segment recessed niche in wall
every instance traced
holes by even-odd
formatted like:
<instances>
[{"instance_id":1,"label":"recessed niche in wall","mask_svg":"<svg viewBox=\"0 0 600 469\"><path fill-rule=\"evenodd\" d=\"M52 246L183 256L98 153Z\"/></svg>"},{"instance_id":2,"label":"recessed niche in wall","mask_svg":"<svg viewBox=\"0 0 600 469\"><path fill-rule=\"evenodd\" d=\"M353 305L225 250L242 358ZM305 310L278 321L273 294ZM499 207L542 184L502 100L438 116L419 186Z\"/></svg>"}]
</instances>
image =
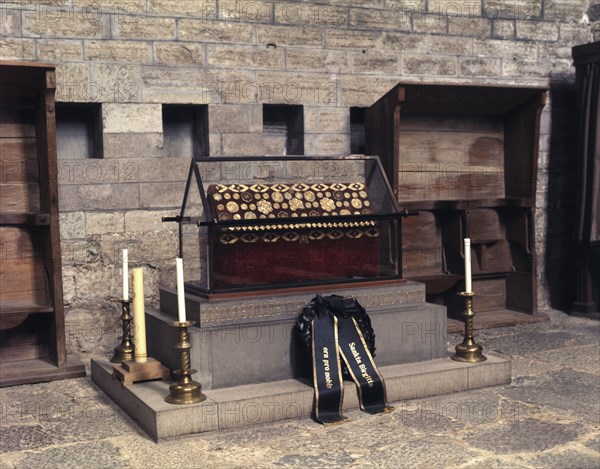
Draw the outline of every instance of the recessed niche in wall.
<instances>
[{"instance_id":1,"label":"recessed niche in wall","mask_svg":"<svg viewBox=\"0 0 600 469\"><path fill-rule=\"evenodd\" d=\"M265 154L270 155L304 155L304 128L303 105L268 104L263 104L263 138Z\"/></svg>"},{"instance_id":2,"label":"recessed niche in wall","mask_svg":"<svg viewBox=\"0 0 600 469\"><path fill-rule=\"evenodd\" d=\"M208 119L208 105L163 104L162 110L163 126L163 147L166 155L170 157L181 157L190 158L193 156L209 156Z\"/></svg>"},{"instance_id":3,"label":"recessed niche in wall","mask_svg":"<svg viewBox=\"0 0 600 469\"><path fill-rule=\"evenodd\" d=\"M351 154L365 154L365 110L368 108L360 107L350 107L350 120L351 142Z\"/></svg>"},{"instance_id":4,"label":"recessed niche in wall","mask_svg":"<svg viewBox=\"0 0 600 469\"><path fill-rule=\"evenodd\" d=\"M56 126L57 158L63 159L103 158L102 126L101 103L56 103Z\"/></svg>"}]
</instances>

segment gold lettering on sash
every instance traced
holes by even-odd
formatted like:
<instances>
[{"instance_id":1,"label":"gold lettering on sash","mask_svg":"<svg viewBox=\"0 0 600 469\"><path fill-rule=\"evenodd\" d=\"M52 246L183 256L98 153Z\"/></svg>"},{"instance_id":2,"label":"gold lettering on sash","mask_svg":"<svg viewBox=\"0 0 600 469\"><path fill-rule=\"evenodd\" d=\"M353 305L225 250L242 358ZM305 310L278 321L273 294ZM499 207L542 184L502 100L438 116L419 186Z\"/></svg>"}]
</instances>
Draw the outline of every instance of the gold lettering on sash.
<instances>
[{"instance_id":1,"label":"gold lettering on sash","mask_svg":"<svg viewBox=\"0 0 600 469\"><path fill-rule=\"evenodd\" d=\"M352 341L349 345L352 354L356 362L359 366L359 368L361 375L366 381L369 387L374 387L374 381L372 377L368 373L366 364L363 363L360 354L356 349L356 343Z\"/></svg>"},{"instance_id":2,"label":"gold lettering on sash","mask_svg":"<svg viewBox=\"0 0 600 469\"><path fill-rule=\"evenodd\" d=\"M361 364L362 362L362 360L359 353L356 349L356 344L357 343L353 342L349 344L350 349L352 354L355 359L357 364Z\"/></svg>"},{"instance_id":3,"label":"gold lettering on sash","mask_svg":"<svg viewBox=\"0 0 600 469\"><path fill-rule=\"evenodd\" d=\"M328 347L323 347L323 362L325 374L325 384L328 390L333 388L333 382L331 378L329 359L329 354Z\"/></svg>"}]
</instances>

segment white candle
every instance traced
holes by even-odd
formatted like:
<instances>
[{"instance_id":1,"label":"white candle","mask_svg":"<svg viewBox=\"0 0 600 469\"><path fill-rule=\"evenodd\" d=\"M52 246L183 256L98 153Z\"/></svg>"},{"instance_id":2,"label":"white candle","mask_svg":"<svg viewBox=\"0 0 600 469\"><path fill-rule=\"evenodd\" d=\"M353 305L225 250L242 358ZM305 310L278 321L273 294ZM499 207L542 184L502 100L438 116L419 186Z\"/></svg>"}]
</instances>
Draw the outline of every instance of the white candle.
<instances>
[{"instance_id":1,"label":"white candle","mask_svg":"<svg viewBox=\"0 0 600 469\"><path fill-rule=\"evenodd\" d=\"M146 333L145 322L144 289L144 277L142 268L136 268L132 270L133 284L133 322L134 360L138 363L143 363L147 361Z\"/></svg>"},{"instance_id":2,"label":"white candle","mask_svg":"<svg viewBox=\"0 0 600 469\"><path fill-rule=\"evenodd\" d=\"M182 258L176 258L177 285L178 314L179 322L186 322L185 298L184 287L183 262Z\"/></svg>"},{"instance_id":3,"label":"white candle","mask_svg":"<svg viewBox=\"0 0 600 469\"><path fill-rule=\"evenodd\" d=\"M468 294L472 292L472 284L471 261L471 255L470 238L464 238L464 251L465 273L465 290Z\"/></svg>"},{"instance_id":4,"label":"white candle","mask_svg":"<svg viewBox=\"0 0 600 469\"><path fill-rule=\"evenodd\" d=\"M129 300L129 290L128 267L128 249L123 249L123 260L122 264L123 278L123 300Z\"/></svg>"}]
</instances>

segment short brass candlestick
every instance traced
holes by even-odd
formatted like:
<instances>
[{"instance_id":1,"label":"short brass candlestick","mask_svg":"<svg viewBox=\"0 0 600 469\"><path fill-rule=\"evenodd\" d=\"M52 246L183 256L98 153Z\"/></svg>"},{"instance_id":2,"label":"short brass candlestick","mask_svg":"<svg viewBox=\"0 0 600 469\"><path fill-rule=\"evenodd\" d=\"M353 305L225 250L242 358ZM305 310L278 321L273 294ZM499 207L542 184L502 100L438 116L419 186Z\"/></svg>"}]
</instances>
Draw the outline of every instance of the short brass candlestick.
<instances>
[{"instance_id":1,"label":"short brass candlestick","mask_svg":"<svg viewBox=\"0 0 600 469\"><path fill-rule=\"evenodd\" d=\"M184 405L198 403L203 401L207 398L201 391L201 384L192 380L191 375L197 371L190 368L190 350L192 347L189 336L188 327L196 323L195 321L177 322L170 323L170 326L175 327L179 329L179 341L175 346L181 353L181 369L173 372L179 376L176 382L172 383L169 388L171 393L165 399L167 403Z\"/></svg>"},{"instance_id":2,"label":"short brass candlestick","mask_svg":"<svg viewBox=\"0 0 600 469\"><path fill-rule=\"evenodd\" d=\"M131 300L124 300L120 300L122 311L121 319L122 323L122 339L120 344L114 348L114 354L110 361L113 363L120 363L123 361L134 361L134 345L132 339L132 333L131 328L133 319L130 312Z\"/></svg>"},{"instance_id":3,"label":"short brass candlestick","mask_svg":"<svg viewBox=\"0 0 600 469\"><path fill-rule=\"evenodd\" d=\"M465 311L462 313L465 318L465 329L463 342L455 347L456 352L451 358L456 361L462 362L473 363L483 362L488 359L482 353L482 347L478 344L476 344L473 335L473 321L475 314L473 307L473 297L475 296L475 292L460 292L457 294L465 299Z\"/></svg>"}]
</instances>

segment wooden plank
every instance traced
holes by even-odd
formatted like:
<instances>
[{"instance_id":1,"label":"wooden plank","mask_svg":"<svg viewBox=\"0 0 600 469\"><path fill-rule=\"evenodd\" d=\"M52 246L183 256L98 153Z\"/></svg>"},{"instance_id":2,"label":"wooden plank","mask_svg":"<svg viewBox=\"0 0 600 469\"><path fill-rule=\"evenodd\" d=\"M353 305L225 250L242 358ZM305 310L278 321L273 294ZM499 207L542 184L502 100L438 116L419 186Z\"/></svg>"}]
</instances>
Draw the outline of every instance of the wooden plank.
<instances>
[{"instance_id":1,"label":"wooden plank","mask_svg":"<svg viewBox=\"0 0 600 469\"><path fill-rule=\"evenodd\" d=\"M58 197L58 180L55 107L56 78L54 70L47 70L45 76L46 90L38 109L36 124L40 137L38 139L38 156L40 160L40 192L46 195L41 201L41 209L50 215L50 230L44 238L42 244L45 257L45 265L48 270L50 300L54 307L54 340L55 346L51 351L51 356L59 367L66 367L67 352L65 333L64 307L63 296Z\"/></svg>"},{"instance_id":2,"label":"wooden plank","mask_svg":"<svg viewBox=\"0 0 600 469\"><path fill-rule=\"evenodd\" d=\"M0 312L3 317L6 317L12 315L18 315L34 313L51 313L54 311L52 306L46 304L20 303L3 302L0 306Z\"/></svg>"},{"instance_id":3,"label":"wooden plank","mask_svg":"<svg viewBox=\"0 0 600 469\"><path fill-rule=\"evenodd\" d=\"M49 214L23 214L19 213L15 214L4 214L0 213L0 225L30 225L47 226L49 223Z\"/></svg>"},{"instance_id":4,"label":"wooden plank","mask_svg":"<svg viewBox=\"0 0 600 469\"><path fill-rule=\"evenodd\" d=\"M158 380L167 380L171 379L171 371L154 358L148 357L147 361L143 363L137 363L129 361L124 362L119 366L113 366L113 377L114 377L122 382L124 386L129 386L139 381Z\"/></svg>"},{"instance_id":5,"label":"wooden plank","mask_svg":"<svg viewBox=\"0 0 600 469\"><path fill-rule=\"evenodd\" d=\"M508 241L500 239L492 242L482 243L478 243L471 240L471 249L472 269L473 275L484 274L509 273L512 271L513 263L510 247Z\"/></svg>"},{"instance_id":6,"label":"wooden plank","mask_svg":"<svg viewBox=\"0 0 600 469\"><path fill-rule=\"evenodd\" d=\"M38 168L36 150L36 142L34 138L0 138L0 183L37 183L38 179Z\"/></svg>"},{"instance_id":7,"label":"wooden plank","mask_svg":"<svg viewBox=\"0 0 600 469\"><path fill-rule=\"evenodd\" d=\"M35 138L35 131L33 109L31 106L4 105L0 106L0 138L21 138L26 137Z\"/></svg>"},{"instance_id":8,"label":"wooden plank","mask_svg":"<svg viewBox=\"0 0 600 469\"><path fill-rule=\"evenodd\" d=\"M49 356L49 343L45 343L37 344L15 344L5 350L2 350L2 362L6 363L10 363L25 360L33 360Z\"/></svg>"},{"instance_id":9,"label":"wooden plank","mask_svg":"<svg viewBox=\"0 0 600 469\"><path fill-rule=\"evenodd\" d=\"M38 184L0 184L0 213L37 213L40 209L40 202L39 189Z\"/></svg>"},{"instance_id":10,"label":"wooden plank","mask_svg":"<svg viewBox=\"0 0 600 469\"><path fill-rule=\"evenodd\" d=\"M499 134L503 134L503 122L501 118L495 117L486 117L482 116L474 117L439 116L433 115L404 115L402 119L400 132L409 131L442 132L481 132Z\"/></svg>"},{"instance_id":11,"label":"wooden plank","mask_svg":"<svg viewBox=\"0 0 600 469\"><path fill-rule=\"evenodd\" d=\"M42 358L34 360L24 360L4 364L0 363L0 387L49 381L85 377L86 373L84 365L71 355L66 358L65 363L62 367L57 367L49 358Z\"/></svg>"},{"instance_id":12,"label":"wooden plank","mask_svg":"<svg viewBox=\"0 0 600 469\"><path fill-rule=\"evenodd\" d=\"M9 226L2 226L0 230L0 301L2 305L19 304L47 304L48 298L43 256L39 245L40 235L33 229Z\"/></svg>"},{"instance_id":13,"label":"wooden plank","mask_svg":"<svg viewBox=\"0 0 600 469\"><path fill-rule=\"evenodd\" d=\"M539 145L540 123L540 118L545 98L545 92L540 95L531 99L528 103L507 116L505 120L506 135L505 150L510 156L506 162L506 192L508 197L514 197L531 198L535 205L537 174L537 161Z\"/></svg>"},{"instance_id":14,"label":"wooden plank","mask_svg":"<svg viewBox=\"0 0 600 469\"><path fill-rule=\"evenodd\" d=\"M0 243L2 247L2 260L7 260L19 258L28 255L25 253L34 253L38 256L39 250L39 238L40 234L35 230L25 228L9 226L0 226ZM19 250L12 249L17 246ZM38 247L37 251L34 247Z\"/></svg>"},{"instance_id":15,"label":"wooden plank","mask_svg":"<svg viewBox=\"0 0 600 469\"><path fill-rule=\"evenodd\" d=\"M3 261L0 267L0 298L10 293L36 291L39 290L46 291L46 282L44 268L41 260L33 257L20 260L16 262Z\"/></svg>"},{"instance_id":16,"label":"wooden plank","mask_svg":"<svg viewBox=\"0 0 600 469\"><path fill-rule=\"evenodd\" d=\"M37 309L41 306L48 303L48 296L46 291L41 289L29 289L31 290L17 291L3 291L0 295L0 300L3 305L0 311L4 312L4 306L5 304L8 312L10 312L14 309L20 309L22 310L28 308L28 305L32 305L31 310Z\"/></svg>"},{"instance_id":17,"label":"wooden plank","mask_svg":"<svg viewBox=\"0 0 600 469\"><path fill-rule=\"evenodd\" d=\"M7 137L5 138L0 138L0 161L3 165L11 161L18 160L18 161L29 160L35 161L37 158L36 145L36 139L29 137Z\"/></svg>"},{"instance_id":18,"label":"wooden plank","mask_svg":"<svg viewBox=\"0 0 600 469\"><path fill-rule=\"evenodd\" d=\"M506 307L506 278L490 279L481 279L473 278L473 289L476 293L474 300L474 308L476 312L490 311L491 310L502 309Z\"/></svg>"},{"instance_id":19,"label":"wooden plank","mask_svg":"<svg viewBox=\"0 0 600 469\"><path fill-rule=\"evenodd\" d=\"M423 200L449 200L491 198L504 198L504 179L502 174L487 174L444 172L399 172L398 195L398 201Z\"/></svg>"},{"instance_id":20,"label":"wooden plank","mask_svg":"<svg viewBox=\"0 0 600 469\"><path fill-rule=\"evenodd\" d=\"M402 269L403 277L409 277L417 275L424 275L441 273L443 264L441 233L441 227L436 224L434 213L422 211L417 217L409 217L402 221Z\"/></svg>"},{"instance_id":21,"label":"wooden plank","mask_svg":"<svg viewBox=\"0 0 600 469\"><path fill-rule=\"evenodd\" d=\"M536 298L535 290L536 286L535 279L535 273L523 272L514 272L507 278L507 307L515 310L532 314L536 314L535 302Z\"/></svg>"},{"instance_id":22,"label":"wooden plank","mask_svg":"<svg viewBox=\"0 0 600 469\"><path fill-rule=\"evenodd\" d=\"M397 190L397 165L399 161L396 133L399 127L401 102L404 96L404 92L402 87L398 85L365 111L365 150L367 154L379 156L385 172L395 194Z\"/></svg>"},{"instance_id":23,"label":"wooden plank","mask_svg":"<svg viewBox=\"0 0 600 469\"><path fill-rule=\"evenodd\" d=\"M444 163L444 170L451 171L457 171L457 166L484 165L499 167L504 167L504 142L502 133L474 132L446 132L437 130L419 131L401 130L398 135L402 163Z\"/></svg>"},{"instance_id":24,"label":"wooden plank","mask_svg":"<svg viewBox=\"0 0 600 469\"><path fill-rule=\"evenodd\" d=\"M46 62L30 62L10 60L0 60L0 67L8 67L4 70L11 71L11 68L26 70L31 69L47 69L54 70L56 65Z\"/></svg>"},{"instance_id":25,"label":"wooden plank","mask_svg":"<svg viewBox=\"0 0 600 469\"><path fill-rule=\"evenodd\" d=\"M494 209L477 209L467 212L467 236L474 240L485 240L506 239L506 227L501 221L499 212Z\"/></svg>"}]
</instances>

